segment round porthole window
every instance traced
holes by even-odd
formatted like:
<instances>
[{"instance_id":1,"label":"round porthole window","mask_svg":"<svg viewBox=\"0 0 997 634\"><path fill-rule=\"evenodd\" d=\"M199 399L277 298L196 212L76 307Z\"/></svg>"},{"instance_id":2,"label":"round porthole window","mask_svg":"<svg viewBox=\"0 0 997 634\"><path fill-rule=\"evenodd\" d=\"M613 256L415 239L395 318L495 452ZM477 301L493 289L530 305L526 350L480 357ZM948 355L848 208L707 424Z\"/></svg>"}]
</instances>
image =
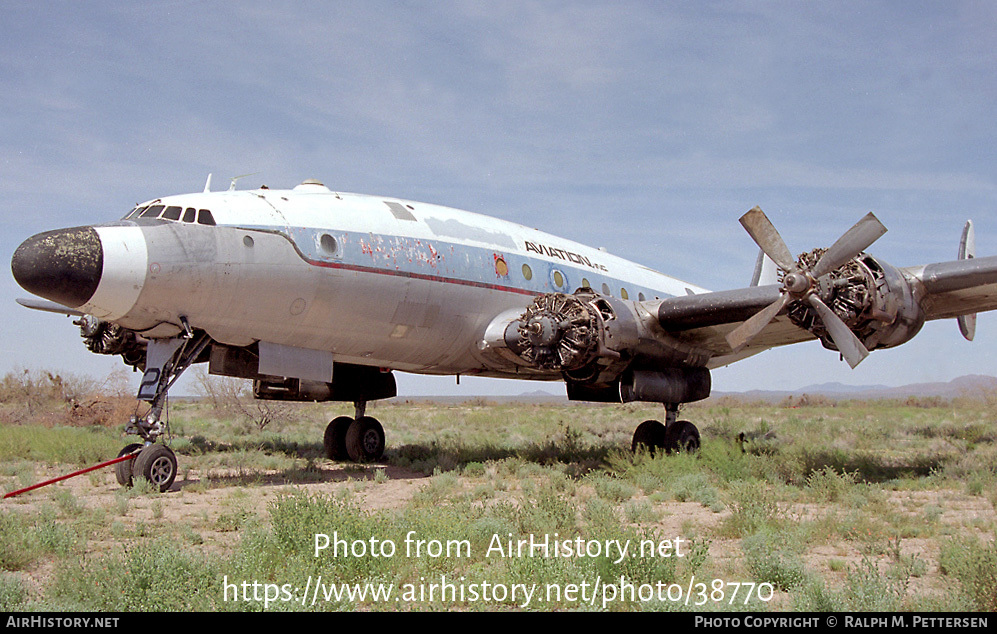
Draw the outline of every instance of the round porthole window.
<instances>
[{"instance_id":1,"label":"round porthole window","mask_svg":"<svg viewBox=\"0 0 997 634\"><path fill-rule=\"evenodd\" d=\"M555 287L559 288L563 288L565 282L563 274L559 271L554 270L552 277L552 281L554 282Z\"/></svg>"},{"instance_id":2,"label":"round porthole window","mask_svg":"<svg viewBox=\"0 0 997 634\"><path fill-rule=\"evenodd\" d=\"M499 255L495 255L495 269L496 275L500 277L504 277L508 276L509 272L508 266L504 258Z\"/></svg>"},{"instance_id":3,"label":"round porthole window","mask_svg":"<svg viewBox=\"0 0 997 634\"><path fill-rule=\"evenodd\" d=\"M621 298L625 300L629 298L628 293L625 288L621 288Z\"/></svg>"},{"instance_id":4,"label":"round porthole window","mask_svg":"<svg viewBox=\"0 0 997 634\"><path fill-rule=\"evenodd\" d=\"M522 268L522 272L523 276L526 280L531 280L533 275L532 270L528 264L523 264Z\"/></svg>"},{"instance_id":5,"label":"round porthole window","mask_svg":"<svg viewBox=\"0 0 997 634\"><path fill-rule=\"evenodd\" d=\"M591 284L587 278L582 278L582 287L589 288L591 288Z\"/></svg>"},{"instance_id":6,"label":"round porthole window","mask_svg":"<svg viewBox=\"0 0 997 634\"><path fill-rule=\"evenodd\" d=\"M320 247L324 254L330 256L334 256L338 254L338 241L331 234L322 234L320 241Z\"/></svg>"},{"instance_id":7,"label":"round porthole window","mask_svg":"<svg viewBox=\"0 0 997 634\"><path fill-rule=\"evenodd\" d=\"M608 284L604 283L602 285L602 291L603 295L610 296L611 296L611 292L609 287Z\"/></svg>"}]
</instances>

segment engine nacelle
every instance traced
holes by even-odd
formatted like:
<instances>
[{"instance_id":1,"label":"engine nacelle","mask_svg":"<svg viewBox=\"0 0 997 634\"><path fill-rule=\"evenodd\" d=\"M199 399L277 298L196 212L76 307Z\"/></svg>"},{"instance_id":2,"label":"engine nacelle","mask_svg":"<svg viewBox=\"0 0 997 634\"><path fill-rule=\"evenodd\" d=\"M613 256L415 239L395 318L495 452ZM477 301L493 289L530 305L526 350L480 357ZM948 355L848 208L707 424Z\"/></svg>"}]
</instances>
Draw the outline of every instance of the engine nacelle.
<instances>
[{"instance_id":1,"label":"engine nacelle","mask_svg":"<svg viewBox=\"0 0 997 634\"><path fill-rule=\"evenodd\" d=\"M710 355L669 337L660 327L655 317L640 308L639 304L597 294L590 289L581 289L574 294L550 293L538 296L519 318L509 322L504 332L504 343L526 365L543 371L560 373L582 400L618 400L621 378L626 370L656 370L680 367L703 367ZM601 393L608 389L617 394Z\"/></svg>"},{"instance_id":2,"label":"engine nacelle","mask_svg":"<svg viewBox=\"0 0 997 634\"><path fill-rule=\"evenodd\" d=\"M708 398L711 391L711 375L707 368L667 368L662 370L636 370L625 374L622 378L620 385L621 401L626 402L638 401L662 403L688 403Z\"/></svg>"},{"instance_id":3,"label":"engine nacelle","mask_svg":"<svg viewBox=\"0 0 997 634\"><path fill-rule=\"evenodd\" d=\"M395 397L398 392L393 374L374 367L335 363L332 382L323 382L303 379L260 376L254 380L253 387L254 397L261 400L268 400L316 402L338 401L343 402L370 401Z\"/></svg>"},{"instance_id":4,"label":"engine nacelle","mask_svg":"<svg viewBox=\"0 0 997 634\"><path fill-rule=\"evenodd\" d=\"M567 381L567 398L572 401L581 401L611 403L624 403L636 401L675 404L698 401L709 397L711 390L711 377L708 369L700 367L691 368L666 368L659 370L628 370L620 378L618 382L602 386Z\"/></svg>"},{"instance_id":5,"label":"engine nacelle","mask_svg":"<svg viewBox=\"0 0 997 634\"><path fill-rule=\"evenodd\" d=\"M73 323L80 326L81 335L88 350L97 354L114 355L121 355L124 362L128 365L138 369L144 370L146 355L146 346L147 342L133 331L122 327L117 324L101 320L91 315L85 315Z\"/></svg>"},{"instance_id":6,"label":"engine nacelle","mask_svg":"<svg viewBox=\"0 0 997 634\"><path fill-rule=\"evenodd\" d=\"M601 296L588 289L583 289L573 294L549 293L538 296L520 317L509 324L504 333L504 340L507 346L531 367L548 372L559 372L572 380L589 383L603 383L613 381L629 365L639 344L641 325L632 311L617 300Z\"/></svg>"},{"instance_id":7,"label":"engine nacelle","mask_svg":"<svg viewBox=\"0 0 997 634\"><path fill-rule=\"evenodd\" d=\"M893 347L908 341L918 333L925 321L925 314L920 305L914 283L898 269L865 253L819 279L817 292L824 303L833 310L855 334L868 350ZM837 349L823 325L814 312L805 302L794 302L788 306L787 314L795 324L812 332L827 349ZM816 262L823 251L819 249L801 256L801 260L809 258Z\"/></svg>"}]
</instances>

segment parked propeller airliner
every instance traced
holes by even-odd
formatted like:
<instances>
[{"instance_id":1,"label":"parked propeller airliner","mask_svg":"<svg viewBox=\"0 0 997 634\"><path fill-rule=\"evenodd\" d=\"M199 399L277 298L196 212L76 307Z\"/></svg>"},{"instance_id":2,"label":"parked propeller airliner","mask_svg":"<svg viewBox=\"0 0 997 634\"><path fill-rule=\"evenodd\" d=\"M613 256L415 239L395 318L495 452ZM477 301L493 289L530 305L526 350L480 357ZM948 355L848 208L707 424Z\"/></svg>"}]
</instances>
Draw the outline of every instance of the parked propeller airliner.
<instances>
[{"instance_id":1,"label":"parked propeller airliner","mask_svg":"<svg viewBox=\"0 0 997 634\"><path fill-rule=\"evenodd\" d=\"M137 397L151 404L147 416L133 418L125 430L142 438L119 453L136 457L117 464L118 481L127 486L139 474L166 491L178 472L175 454L159 439L165 431L163 413L169 388L191 364L206 363L211 374L253 379L256 399L354 402L356 416L335 418L325 430L324 446L330 459L379 460L386 440L380 422L364 414L367 401L396 396L393 372L565 381L569 400L604 402L662 402L665 422L645 421L636 428L631 446L664 451L697 449L700 435L693 423L677 420L679 405L707 398L711 389L710 371L773 347L817 338L854 367L873 349L893 347L911 339L927 320L956 317L965 337L972 339L976 313L997 308L997 257L975 258L972 225L967 222L956 260L899 269L864 252L886 229L869 213L827 249L816 249L794 257L760 208L751 209L740 221L762 250L751 287L713 293L596 249L526 227L466 211L387 197L338 193L311 179L289 190L217 191L162 197L139 205L117 222L50 231L26 239L12 256L12 274L23 288L45 300L19 300L24 306L77 316L86 346L95 353L116 355L144 373Z\"/></svg>"}]
</instances>

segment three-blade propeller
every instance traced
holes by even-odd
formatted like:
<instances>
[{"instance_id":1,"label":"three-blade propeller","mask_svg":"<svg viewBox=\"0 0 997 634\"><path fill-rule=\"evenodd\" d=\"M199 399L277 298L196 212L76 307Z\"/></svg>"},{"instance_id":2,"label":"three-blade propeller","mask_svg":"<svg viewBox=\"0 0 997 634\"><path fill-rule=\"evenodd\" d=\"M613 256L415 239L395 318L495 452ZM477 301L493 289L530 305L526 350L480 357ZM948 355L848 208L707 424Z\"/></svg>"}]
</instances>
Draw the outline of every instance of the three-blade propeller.
<instances>
[{"instance_id":1,"label":"three-blade propeller","mask_svg":"<svg viewBox=\"0 0 997 634\"><path fill-rule=\"evenodd\" d=\"M759 247L784 272L783 285L780 298L748 319L727 335L727 341L735 351L739 351L758 334L792 301L804 301L814 310L835 345L853 369L868 355L868 350L843 321L826 305L817 292L817 280L850 261L888 231L873 214L869 213L844 234L809 268L801 268L778 232L760 208L755 207L741 217L740 222Z\"/></svg>"}]
</instances>

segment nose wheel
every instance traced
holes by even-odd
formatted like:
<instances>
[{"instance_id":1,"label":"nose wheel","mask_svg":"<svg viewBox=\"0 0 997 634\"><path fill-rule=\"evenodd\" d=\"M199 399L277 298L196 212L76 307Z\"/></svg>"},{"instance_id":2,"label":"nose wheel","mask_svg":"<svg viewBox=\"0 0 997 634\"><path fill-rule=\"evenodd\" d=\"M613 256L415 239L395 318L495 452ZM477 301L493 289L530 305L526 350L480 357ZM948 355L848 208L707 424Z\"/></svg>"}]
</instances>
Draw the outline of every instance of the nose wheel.
<instances>
[{"instance_id":1,"label":"nose wheel","mask_svg":"<svg viewBox=\"0 0 997 634\"><path fill-rule=\"evenodd\" d=\"M115 464L115 473L117 482L121 485L127 487L131 487L133 482L132 478L134 458L131 460L120 462ZM123 448L119 453L117 457L121 457L132 454L144 446L139 443L132 443Z\"/></svg>"},{"instance_id":2,"label":"nose wheel","mask_svg":"<svg viewBox=\"0 0 997 634\"><path fill-rule=\"evenodd\" d=\"M176 478L178 467L178 463L174 452L167 446L160 444L141 445L136 443L128 445L119 452L118 458L139 451L132 460L116 463L115 468L116 480L123 486L129 487L133 485L135 477L142 477L149 481L154 488L161 492L169 490Z\"/></svg>"},{"instance_id":3,"label":"nose wheel","mask_svg":"<svg viewBox=\"0 0 997 634\"><path fill-rule=\"evenodd\" d=\"M153 444L145 447L134 460L133 471L133 476L141 476L150 482L152 486L161 492L166 492L172 485L177 475L177 460L173 451L167 446L160 444Z\"/></svg>"}]
</instances>

